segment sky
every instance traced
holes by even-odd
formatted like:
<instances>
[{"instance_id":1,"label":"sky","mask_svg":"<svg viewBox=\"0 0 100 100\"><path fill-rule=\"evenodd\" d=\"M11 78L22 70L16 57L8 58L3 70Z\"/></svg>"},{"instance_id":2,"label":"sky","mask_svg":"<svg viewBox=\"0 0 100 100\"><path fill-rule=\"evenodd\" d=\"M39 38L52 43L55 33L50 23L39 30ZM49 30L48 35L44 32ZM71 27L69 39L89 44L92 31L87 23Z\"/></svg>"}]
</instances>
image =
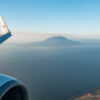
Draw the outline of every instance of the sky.
<instances>
[{"instance_id":1,"label":"sky","mask_svg":"<svg viewBox=\"0 0 100 100\"><path fill-rule=\"evenodd\" d=\"M20 34L24 35L27 34L31 35L39 33L40 34L44 33L47 34L66 34L75 36L76 33L78 37L79 36L97 37L100 36L100 0L0 0L0 15L3 16L6 21L7 24L11 31L17 35Z\"/></svg>"}]
</instances>

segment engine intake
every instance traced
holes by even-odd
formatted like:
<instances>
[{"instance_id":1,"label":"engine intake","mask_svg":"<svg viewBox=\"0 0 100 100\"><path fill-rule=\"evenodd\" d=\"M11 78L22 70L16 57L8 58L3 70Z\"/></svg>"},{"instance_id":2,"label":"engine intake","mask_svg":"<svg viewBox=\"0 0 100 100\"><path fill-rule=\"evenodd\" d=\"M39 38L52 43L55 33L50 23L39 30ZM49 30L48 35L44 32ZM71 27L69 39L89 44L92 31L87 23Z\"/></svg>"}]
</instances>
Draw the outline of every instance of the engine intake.
<instances>
[{"instance_id":1,"label":"engine intake","mask_svg":"<svg viewBox=\"0 0 100 100\"><path fill-rule=\"evenodd\" d=\"M0 75L0 100L28 100L28 97L26 88L22 85L22 83L15 79L11 77L4 75Z\"/></svg>"}]
</instances>

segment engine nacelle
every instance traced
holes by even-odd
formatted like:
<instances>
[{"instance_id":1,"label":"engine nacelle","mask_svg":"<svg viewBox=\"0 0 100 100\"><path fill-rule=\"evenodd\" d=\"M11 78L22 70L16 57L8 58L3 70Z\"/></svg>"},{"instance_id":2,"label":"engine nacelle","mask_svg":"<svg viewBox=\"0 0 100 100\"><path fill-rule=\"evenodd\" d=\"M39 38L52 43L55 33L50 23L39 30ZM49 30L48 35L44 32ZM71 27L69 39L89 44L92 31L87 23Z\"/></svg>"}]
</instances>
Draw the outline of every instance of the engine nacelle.
<instances>
[{"instance_id":1,"label":"engine nacelle","mask_svg":"<svg viewBox=\"0 0 100 100\"><path fill-rule=\"evenodd\" d=\"M6 75L0 75L0 100L28 100L28 97L26 89L22 84L22 83L15 79Z\"/></svg>"}]
</instances>

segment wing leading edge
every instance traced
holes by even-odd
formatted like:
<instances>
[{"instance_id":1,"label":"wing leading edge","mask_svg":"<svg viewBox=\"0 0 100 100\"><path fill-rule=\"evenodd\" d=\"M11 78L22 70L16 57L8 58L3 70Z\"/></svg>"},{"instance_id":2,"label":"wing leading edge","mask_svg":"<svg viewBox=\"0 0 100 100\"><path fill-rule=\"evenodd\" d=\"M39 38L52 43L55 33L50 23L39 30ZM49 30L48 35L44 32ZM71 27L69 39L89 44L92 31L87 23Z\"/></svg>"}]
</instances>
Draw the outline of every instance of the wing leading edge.
<instances>
[{"instance_id":1,"label":"wing leading edge","mask_svg":"<svg viewBox=\"0 0 100 100\"><path fill-rule=\"evenodd\" d=\"M0 44L4 42L6 40L11 36L11 33L8 28L2 16L0 16L1 31L2 33L0 35Z\"/></svg>"}]
</instances>

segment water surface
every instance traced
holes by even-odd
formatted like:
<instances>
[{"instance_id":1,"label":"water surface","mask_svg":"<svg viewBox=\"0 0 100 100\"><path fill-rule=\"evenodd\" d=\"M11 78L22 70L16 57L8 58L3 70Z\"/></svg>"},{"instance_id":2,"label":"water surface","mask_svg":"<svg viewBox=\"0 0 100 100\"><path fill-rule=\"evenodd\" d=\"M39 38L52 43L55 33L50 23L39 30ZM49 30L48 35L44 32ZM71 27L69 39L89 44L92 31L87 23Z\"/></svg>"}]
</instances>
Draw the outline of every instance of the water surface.
<instances>
[{"instance_id":1,"label":"water surface","mask_svg":"<svg viewBox=\"0 0 100 100\"><path fill-rule=\"evenodd\" d=\"M30 100L67 100L67 99L90 89L100 86L100 46L98 45L87 45L68 47L27 47L21 46L15 45L17 46L11 45L1 45L0 48L0 73L2 73L10 75L14 77L15 77L23 82L27 88L29 92Z\"/></svg>"}]
</instances>

